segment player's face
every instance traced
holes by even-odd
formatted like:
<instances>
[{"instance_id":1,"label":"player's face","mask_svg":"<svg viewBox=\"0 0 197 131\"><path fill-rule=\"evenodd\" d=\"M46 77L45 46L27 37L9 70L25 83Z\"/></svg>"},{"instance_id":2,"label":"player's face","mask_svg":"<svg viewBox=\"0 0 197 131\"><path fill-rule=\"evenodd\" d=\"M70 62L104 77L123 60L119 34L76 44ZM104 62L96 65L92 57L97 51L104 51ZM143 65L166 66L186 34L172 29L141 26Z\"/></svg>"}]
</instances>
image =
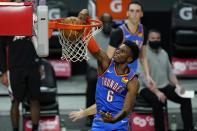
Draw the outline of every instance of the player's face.
<instances>
[{"instance_id":1,"label":"player's face","mask_svg":"<svg viewBox=\"0 0 197 131\"><path fill-rule=\"evenodd\" d=\"M132 59L130 55L131 53L131 51L129 47L123 44L119 47L120 48L116 50L114 58L115 62L122 64L126 63L127 61L129 63L131 59Z\"/></svg>"},{"instance_id":2,"label":"player's face","mask_svg":"<svg viewBox=\"0 0 197 131\"><path fill-rule=\"evenodd\" d=\"M161 39L160 33L155 32L151 32L148 37L148 41L160 41Z\"/></svg>"},{"instance_id":3,"label":"player's face","mask_svg":"<svg viewBox=\"0 0 197 131\"><path fill-rule=\"evenodd\" d=\"M136 4L131 4L129 7L128 11L127 12L128 20L135 23L139 23L140 19L143 17L143 13L140 5Z\"/></svg>"}]
</instances>

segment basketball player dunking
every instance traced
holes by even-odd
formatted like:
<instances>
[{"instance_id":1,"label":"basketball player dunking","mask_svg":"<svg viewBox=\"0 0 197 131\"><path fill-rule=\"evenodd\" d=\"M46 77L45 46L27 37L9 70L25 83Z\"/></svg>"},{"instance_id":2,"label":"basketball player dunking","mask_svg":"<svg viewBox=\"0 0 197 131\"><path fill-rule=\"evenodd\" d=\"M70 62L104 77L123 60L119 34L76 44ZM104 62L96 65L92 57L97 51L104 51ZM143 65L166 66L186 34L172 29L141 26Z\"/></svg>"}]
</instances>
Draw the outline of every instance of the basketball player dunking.
<instances>
[{"instance_id":1,"label":"basketball player dunking","mask_svg":"<svg viewBox=\"0 0 197 131\"><path fill-rule=\"evenodd\" d=\"M98 131L106 129L109 130L127 130L128 123L128 119L127 117L133 106L139 87L139 83L137 79L136 75L133 70L128 67L128 64L134 61L138 58L139 52L137 45L133 42L129 40L124 42L119 48L116 52L114 58L110 59L104 51L100 49L94 39L92 38L88 45L88 49L91 53L97 60L98 66L98 74L99 74L97 82L96 96L95 98L97 103L84 110L77 112L70 112L70 118L74 118L73 121L89 115L96 114L93 122L92 129L94 131Z\"/></svg>"}]
</instances>

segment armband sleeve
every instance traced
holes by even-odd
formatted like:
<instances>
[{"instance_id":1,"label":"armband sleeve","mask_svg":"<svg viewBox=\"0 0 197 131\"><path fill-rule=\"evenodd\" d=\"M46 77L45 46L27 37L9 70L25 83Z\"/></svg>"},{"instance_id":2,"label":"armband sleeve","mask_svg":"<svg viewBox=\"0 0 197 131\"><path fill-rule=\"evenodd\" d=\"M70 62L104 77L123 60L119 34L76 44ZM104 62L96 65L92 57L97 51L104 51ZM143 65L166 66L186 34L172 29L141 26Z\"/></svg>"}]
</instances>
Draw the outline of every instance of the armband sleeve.
<instances>
[{"instance_id":1,"label":"armband sleeve","mask_svg":"<svg viewBox=\"0 0 197 131\"><path fill-rule=\"evenodd\" d=\"M92 54L95 53L99 51L99 47L97 43L96 44L96 40L92 37L89 42L87 47L91 54L92 52Z\"/></svg>"}]
</instances>

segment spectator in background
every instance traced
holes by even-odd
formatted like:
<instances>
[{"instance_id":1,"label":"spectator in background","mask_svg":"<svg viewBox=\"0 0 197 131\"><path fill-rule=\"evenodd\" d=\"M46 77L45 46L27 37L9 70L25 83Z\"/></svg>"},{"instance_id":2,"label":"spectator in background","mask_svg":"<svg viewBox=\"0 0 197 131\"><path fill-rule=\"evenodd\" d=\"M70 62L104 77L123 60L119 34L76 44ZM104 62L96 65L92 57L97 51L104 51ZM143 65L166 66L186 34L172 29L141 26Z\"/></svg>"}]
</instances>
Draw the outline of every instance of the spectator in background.
<instances>
[{"instance_id":1,"label":"spectator in background","mask_svg":"<svg viewBox=\"0 0 197 131\"><path fill-rule=\"evenodd\" d=\"M156 84L155 88L146 81L147 80L140 79L142 90L140 91L140 95L141 95L151 104L153 108L153 112L155 123L155 127L156 131L164 131L164 123L163 108L162 108L165 104L167 99L180 104L181 106L181 113L183 121L184 127L184 131L189 131L193 129L193 122L191 100L187 98L183 98L178 95L175 91L175 88L179 88L180 92L180 93L184 93L184 89L179 83L177 79L172 70L171 64L169 60L168 54L161 47L161 35L159 31L155 29L151 29L148 34L148 44L146 48L146 53L149 65L150 75L152 77Z\"/></svg>"},{"instance_id":2,"label":"spectator in background","mask_svg":"<svg viewBox=\"0 0 197 131\"><path fill-rule=\"evenodd\" d=\"M12 101L11 110L10 112L13 129L13 131L18 131L19 129L19 103L23 101L26 96L30 102L30 111L32 115L31 116L33 127L32 131L37 131L38 129L38 125L40 113L40 107L39 103L40 93L40 74L39 65L40 65L38 56L37 55L31 40L31 37L19 36L15 36L13 40L9 43L3 43L5 42L0 43L0 57L4 59L0 59L1 69L3 74L2 75L2 83L7 86L8 86L8 79L11 79L10 80L10 84L13 96L11 100ZM8 60L9 78L8 77L7 73L6 64L7 62L5 57L6 49L6 44L8 44Z\"/></svg>"},{"instance_id":3,"label":"spectator in background","mask_svg":"<svg viewBox=\"0 0 197 131\"><path fill-rule=\"evenodd\" d=\"M108 56L111 58L112 58L117 48L126 40L131 40L135 42L138 46L141 51L140 54L140 61L143 66L144 69L146 74L146 78L149 83L154 86L155 84L150 75L147 61L146 54L146 48L147 32L145 27L141 24L140 25L140 21L143 16L143 8L142 4L138 1L134 0L135 1L131 1L128 6L127 17L128 15L128 21L115 30L111 32L109 45L107 51ZM130 68L132 68L132 70L136 71L138 63L138 58L137 60L130 64L129 65Z\"/></svg>"},{"instance_id":4,"label":"spectator in background","mask_svg":"<svg viewBox=\"0 0 197 131\"><path fill-rule=\"evenodd\" d=\"M97 79L97 60L93 58L93 57L88 51L88 55L90 58L87 62L87 68L86 77L87 81L86 102L86 107L88 107L94 104L95 102L95 95ZM109 41L109 37L111 30L112 32L113 26L112 28L113 21L112 16L108 13L103 13L100 19L103 23L103 28L101 32L97 33L95 37L94 37L100 48L106 51ZM89 116L87 121L87 125L90 127L94 117L93 116Z\"/></svg>"}]
</instances>

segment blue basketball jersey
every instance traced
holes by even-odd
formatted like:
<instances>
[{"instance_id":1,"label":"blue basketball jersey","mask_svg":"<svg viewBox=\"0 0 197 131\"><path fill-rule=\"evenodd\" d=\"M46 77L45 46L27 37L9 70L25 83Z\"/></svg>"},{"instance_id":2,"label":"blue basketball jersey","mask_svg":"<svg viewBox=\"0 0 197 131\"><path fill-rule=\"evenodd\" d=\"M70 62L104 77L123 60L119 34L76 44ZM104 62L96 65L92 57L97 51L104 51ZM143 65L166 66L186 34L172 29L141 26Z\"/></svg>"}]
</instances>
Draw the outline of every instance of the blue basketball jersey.
<instances>
[{"instance_id":1,"label":"blue basketball jersey","mask_svg":"<svg viewBox=\"0 0 197 131\"><path fill-rule=\"evenodd\" d=\"M143 34L144 35L143 27L142 24L139 24L138 28L138 32L137 32L134 34L133 34L130 32L129 31L126 27L125 24L124 24L119 27L122 29L123 33L123 42L127 40L129 40L134 41L138 46L140 50L143 44L144 38ZM136 71L138 63L138 59L136 60L130 64L129 63L129 67L133 70Z\"/></svg>"},{"instance_id":2,"label":"blue basketball jersey","mask_svg":"<svg viewBox=\"0 0 197 131\"><path fill-rule=\"evenodd\" d=\"M100 122L95 119L101 119L99 112L101 110L105 112L109 112L112 113L113 116L115 116L122 110L124 102L125 97L127 93L127 82L132 79L133 79L135 75L134 71L130 70L130 71L128 74L120 75L117 74L115 68L115 63L113 59L112 60L108 68L102 75L98 77L95 98L97 106L97 113L95 116L94 122L93 123L92 130L99 130L103 129L108 130L114 130L123 129L127 130L128 118L126 118L121 121L117 122L114 124ZM100 128L102 129L97 129Z\"/></svg>"}]
</instances>

